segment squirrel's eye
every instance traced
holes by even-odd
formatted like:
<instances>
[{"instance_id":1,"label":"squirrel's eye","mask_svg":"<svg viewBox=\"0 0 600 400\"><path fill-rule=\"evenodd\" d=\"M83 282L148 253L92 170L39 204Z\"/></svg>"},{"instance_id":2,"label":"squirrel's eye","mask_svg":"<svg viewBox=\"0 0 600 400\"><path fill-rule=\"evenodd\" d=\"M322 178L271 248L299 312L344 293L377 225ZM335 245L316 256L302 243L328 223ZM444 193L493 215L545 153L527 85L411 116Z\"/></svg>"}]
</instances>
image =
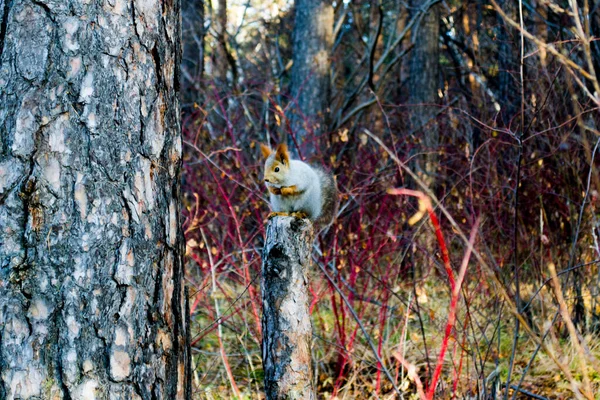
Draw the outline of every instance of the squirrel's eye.
<instances>
[{"instance_id":1,"label":"squirrel's eye","mask_svg":"<svg viewBox=\"0 0 600 400\"><path fill-rule=\"evenodd\" d=\"M274 170L274 172L279 172L280 168L278 167L277 166Z\"/></svg>"}]
</instances>

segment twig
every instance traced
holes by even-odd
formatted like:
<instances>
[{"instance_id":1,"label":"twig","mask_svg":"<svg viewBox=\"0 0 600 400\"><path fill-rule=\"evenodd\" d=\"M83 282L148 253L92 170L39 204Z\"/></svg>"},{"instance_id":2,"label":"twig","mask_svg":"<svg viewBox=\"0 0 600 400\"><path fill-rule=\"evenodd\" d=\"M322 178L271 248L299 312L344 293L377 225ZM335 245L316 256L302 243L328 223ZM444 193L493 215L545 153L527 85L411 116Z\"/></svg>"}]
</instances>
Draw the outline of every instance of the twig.
<instances>
[{"instance_id":1,"label":"twig","mask_svg":"<svg viewBox=\"0 0 600 400\"><path fill-rule=\"evenodd\" d=\"M584 15L586 16L584 20L586 27L585 32L581 22L577 2L573 0L569 0L569 2L573 11L573 16L578 36L583 44L585 57L591 77L590 79L596 93L596 97L600 95L600 88L593 64L593 59L592 59L589 35L589 10L587 1L584 2Z\"/></svg>"},{"instance_id":2,"label":"twig","mask_svg":"<svg viewBox=\"0 0 600 400\"><path fill-rule=\"evenodd\" d=\"M548 400L548 398L538 395L523 389L515 385L510 385L510 388L514 390L515 390L515 395L516 397L516 393L519 392L529 397L540 400Z\"/></svg>"},{"instance_id":3,"label":"twig","mask_svg":"<svg viewBox=\"0 0 600 400\"><path fill-rule=\"evenodd\" d=\"M583 77L589 80L594 80L593 76L574 62L563 55L552 45L545 43L524 29L521 29L518 23L517 23L507 16L495 1L491 0L492 4L497 11L508 24L520 30L525 37L530 40L556 57L558 61L567 66L568 66L567 71L571 74L573 78L590 99L598 106L600 106L600 100L597 96L593 95L582 81L574 72L575 71L579 72Z\"/></svg>"},{"instance_id":4,"label":"twig","mask_svg":"<svg viewBox=\"0 0 600 400\"><path fill-rule=\"evenodd\" d=\"M600 259L598 259L587 263L581 264L568 268L564 269L557 273L558 277L564 275L577 269L598 264L600 264ZM530 306L533 301L537 296L546 284L551 282L552 278L547 278L540 286L533 295L527 304L522 308L522 312L525 312Z\"/></svg>"},{"instance_id":5,"label":"twig","mask_svg":"<svg viewBox=\"0 0 600 400\"><path fill-rule=\"evenodd\" d=\"M375 52L377 45L378 39L380 38L383 24L383 12L380 5L378 5L377 8L379 18L378 19L377 30L371 44L369 51L368 66L368 70L367 83L370 89L374 90L373 78L374 70L374 62ZM372 3L371 7L374 7L376 5Z\"/></svg>"},{"instance_id":6,"label":"twig","mask_svg":"<svg viewBox=\"0 0 600 400\"><path fill-rule=\"evenodd\" d=\"M399 352L395 352L394 355L407 371L407 376L414 381L417 388L417 392L419 396L422 400L428 398L425 394L422 382L420 378L416 372L416 366L404 359L403 355Z\"/></svg>"},{"instance_id":7,"label":"twig","mask_svg":"<svg viewBox=\"0 0 600 400\"><path fill-rule=\"evenodd\" d=\"M217 334L219 345L221 358L224 366L231 386L233 391L238 398L241 398L241 394L233 376L227 357L224 347L222 337L223 337L222 326L220 321L221 317L219 308L219 304L217 296L217 290L215 264L214 264L209 244L204 233L202 227L200 230L205 246L211 267L212 291L212 296L214 301L215 307L216 320L219 321L217 328Z\"/></svg>"},{"instance_id":8,"label":"twig","mask_svg":"<svg viewBox=\"0 0 600 400\"><path fill-rule=\"evenodd\" d=\"M540 344L549 357L559 368L568 379L572 380L573 376L568 366L561 362L553 352L544 344L536 333L532 329L524 318L518 311L513 300L505 287L496 275L494 271L488 264L479 252L474 249L473 254L493 282L502 298L509 307L509 311L519 319L521 324L527 333L535 343ZM450 213L437 199L425 183L398 158L382 141L382 140L367 130L363 131L381 146L395 162L401 170L405 171L412 178L415 183L421 187L439 208L446 217L451 225L456 229L457 234L463 242L468 244L469 240L462 231L460 227ZM577 390L573 392L577 398L582 398L581 392Z\"/></svg>"},{"instance_id":9,"label":"twig","mask_svg":"<svg viewBox=\"0 0 600 400\"><path fill-rule=\"evenodd\" d=\"M586 355L580 342L578 337L577 332L571 317L563 295L560 283L556 271L554 263L550 262L548 265L548 269L552 278L552 285L557 301L559 305L559 309L562 319L565 323L569 332L571 342L579 355L579 361L582 365L582 373L584 386L584 390L587 391L587 395L593 397L591 386L588 374L588 365L586 361ZM576 386L576 381L571 381L571 386Z\"/></svg>"},{"instance_id":10,"label":"twig","mask_svg":"<svg viewBox=\"0 0 600 400\"><path fill-rule=\"evenodd\" d=\"M453 270L451 268L449 256L446 244L439 223L432 208L430 199L421 192L414 191L407 189L389 189L388 193L394 195L407 195L419 198L419 212L409 220L409 224L413 224L421 218L424 212L428 213L434 227L439 245L452 292L448 319L445 330L445 334L442 343L440 352L432 380L428 387L427 395L427 399L433 399L435 388L439 379L448 345L449 340L456 318L457 305L460 297L460 291L473 248L473 245L479 223L479 219L476 220L470 235L468 246L459 271L458 277L455 281Z\"/></svg>"},{"instance_id":11,"label":"twig","mask_svg":"<svg viewBox=\"0 0 600 400\"><path fill-rule=\"evenodd\" d=\"M521 390L520 387L526 376L541 347L542 346L538 345L537 346L534 352L522 374L521 378L516 386L511 384L511 386L515 391L513 395L512 400L516 400L517 393ZM544 341L547 336L550 332L554 323L557 319L559 312L556 312L550 325L544 334L541 340Z\"/></svg>"},{"instance_id":12,"label":"twig","mask_svg":"<svg viewBox=\"0 0 600 400\"><path fill-rule=\"evenodd\" d=\"M331 284L338 293L344 302L346 306L359 326L376 359L381 366L381 368L392 385L397 394L400 396L402 395L394 379L381 358L378 353L377 349L374 344L371 338L359 317L349 301L327 271L324 265L320 262L316 261L316 263L325 275Z\"/></svg>"}]
</instances>

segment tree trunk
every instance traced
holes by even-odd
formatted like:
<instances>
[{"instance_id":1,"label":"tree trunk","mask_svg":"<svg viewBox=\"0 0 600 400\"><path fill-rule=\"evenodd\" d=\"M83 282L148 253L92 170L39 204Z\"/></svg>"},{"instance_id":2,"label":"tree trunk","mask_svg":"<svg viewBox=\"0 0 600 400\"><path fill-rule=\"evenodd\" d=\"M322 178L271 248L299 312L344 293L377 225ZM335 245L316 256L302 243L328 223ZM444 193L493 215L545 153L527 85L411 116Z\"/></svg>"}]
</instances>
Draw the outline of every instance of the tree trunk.
<instances>
[{"instance_id":1,"label":"tree trunk","mask_svg":"<svg viewBox=\"0 0 600 400\"><path fill-rule=\"evenodd\" d=\"M290 148L294 154L298 154L296 143L303 148L303 154L313 154L315 148L313 142L306 139L313 139L327 131L329 122L330 92L330 79L331 53L333 42L333 8L330 0L296 0L295 5L295 23L293 35L293 64L291 74L291 100L294 104L291 108L290 125L293 137L289 142Z\"/></svg>"},{"instance_id":2,"label":"tree trunk","mask_svg":"<svg viewBox=\"0 0 600 400\"><path fill-rule=\"evenodd\" d=\"M511 121L519 110L520 104L520 91L517 78L519 69L519 53L517 48L514 43L517 32L498 14L499 33L498 31L498 54L499 76L499 98L501 106L501 118L506 126L510 125ZM518 21L517 14L517 2L510 0L504 0L499 2L500 6L507 15L512 19Z\"/></svg>"},{"instance_id":3,"label":"tree trunk","mask_svg":"<svg viewBox=\"0 0 600 400\"><path fill-rule=\"evenodd\" d=\"M263 252L262 286L263 308L262 328L263 332L262 353L263 365L265 373L265 390L267 399L316 399L312 383L311 342L312 330L309 312L308 286L306 273L311 264L311 252L313 240L313 226L306 220L300 220L293 217L277 217L270 220L267 226L265 244Z\"/></svg>"},{"instance_id":4,"label":"tree trunk","mask_svg":"<svg viewBox=\"0 0 600 400\"><path fill-rule=\"evenodd\" d=\"M590 36L596 38L600 36L600 7L592 6L589 18L590 22ZM590 43L591 49L593 66L596 77L600 77L600 43L596 40L594 40Z\"/></svg>"},{"instance_id":5,"label":"tree trunk","mask_svg":"<svg viewBox=\"0 0 600 400\"><path fill-rule=\"evenodd\" d=\"M230 87L235 88L238 78L236 61L229 47L229 36L227 31L228 19L227 10L228 12L227 0L218 0L217 4L218 8L216 17L214 21L217 41L215 55L213 65L214 70L213 75L218 82L222 85L224 90L228 85L228 71L231 72L231 80Z\"/></svg>"},{"instance_id":6,"label":"tree trunk","mask_svg":"<svg viewBox=\"0 0 600 400\"><path fill-rule=\"evenodd\" d=\"M183 238L179 220L181 140L179 106L180 24L179 1L108 1L0 0L0 133L0 399L189 399L189 355L184 311L183 270Z\"/></svg>"},{"instance_id":7,"label":"tree trunk","mask_svg":"<svg viewBox=\"0 0 600 400\"><path fill-rule=\"evenodd\" d=\"M436 105L439 101L440 78L439 57L439 39L440 5L436 4L429 9L422 18L419 24L416 24L412 31L412 41L414 45L411 56L409 82L410 91L409 96L409 103L415 106L411 112L411 121L412 129L419 139L421 150L426 153L422 160L417 160L417 172L427 184L433 185L435 179L437 160L436 154L439 144L439 133L436 118L439 109ZM412 0L411 4L415 11L424 6L420 0Z\"/></svg>"},{"instance_id":8,"label":"tree trunk","mask_svg":"<svg viewBox=\"0 0 600 400\"><path fill-rule=\"evenodd\" d=\"M205 36L204 27L205 7L204 0L188 0L182 3L182 29L183 55L181 68L183 73L182 80L182 101L187 109L192 109L193 103L200 102L200 93L204 68L204 50Z\"/></svg>"}]
</instances>

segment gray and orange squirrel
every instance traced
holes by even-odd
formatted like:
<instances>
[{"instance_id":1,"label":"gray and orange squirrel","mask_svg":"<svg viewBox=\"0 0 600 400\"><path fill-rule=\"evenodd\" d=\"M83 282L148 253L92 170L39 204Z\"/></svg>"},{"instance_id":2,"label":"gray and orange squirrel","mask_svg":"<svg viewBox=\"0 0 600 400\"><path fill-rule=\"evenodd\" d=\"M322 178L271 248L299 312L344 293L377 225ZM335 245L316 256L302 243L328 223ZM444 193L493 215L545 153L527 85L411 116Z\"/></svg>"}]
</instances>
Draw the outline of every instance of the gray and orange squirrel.
<instances>
[{"instance_id":1,"label":"gray and orange squirrel","mask_svg":"<svg viewBox=\"0 0 600 400\"><path fill-rule=\"evenodd\" d=\"M290 215L300 218L307 218L321 230L332 222L334 217L337 212L338 192L335 180L332 175L318 167L312 166L300 160L290 159L286 144L279 144L275 151L262 143L260 146L262 154L265 159L264 176L264 182L270 193L270 200L272 212L269 217L280 215Z\"/></svg>"}]
</instances>

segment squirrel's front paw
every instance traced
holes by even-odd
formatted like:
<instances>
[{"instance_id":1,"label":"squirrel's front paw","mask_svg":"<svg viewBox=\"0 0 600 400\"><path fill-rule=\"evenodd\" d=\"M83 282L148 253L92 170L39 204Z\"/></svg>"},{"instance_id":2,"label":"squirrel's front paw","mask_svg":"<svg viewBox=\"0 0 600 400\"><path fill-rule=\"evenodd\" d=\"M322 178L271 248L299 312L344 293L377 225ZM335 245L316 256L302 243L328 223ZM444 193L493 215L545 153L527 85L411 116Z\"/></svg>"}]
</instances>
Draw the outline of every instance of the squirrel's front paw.
<instances>
[{"instance_id":1,"label":"squirrel's front paw","mask_svg":"<svg viewBox=\"0 0 600 400\"><path fill-rule=\"evenodd\" d=\"M268 189L270 193L277 195L281 195L282 193L282 189L277 187L269 186Z\"/></svg>"},{"instance_id":2,"label":"squirrel's front paw","mask_svg":"<svg viewBox=\"0 0 600 400\"><path fill-rule=\"evenodd\" d=\"M308 217L308 216L305 212L299 211L301 212L294 212L290 214L295 217L300 219L304 219Z\"/></svg>"},{"instance_id":3,"label":"squirrel's front paw","mask_svg":"<svg viewBox=\"0 0 600 400\"><path fill-rule=\"evenodd\" d=\"M298 191L296 184L292 186L286 187L282 187L280 190L280 194L283 196L294 196L299 194L302 192Z\"/></svg>"}]
</instances>

